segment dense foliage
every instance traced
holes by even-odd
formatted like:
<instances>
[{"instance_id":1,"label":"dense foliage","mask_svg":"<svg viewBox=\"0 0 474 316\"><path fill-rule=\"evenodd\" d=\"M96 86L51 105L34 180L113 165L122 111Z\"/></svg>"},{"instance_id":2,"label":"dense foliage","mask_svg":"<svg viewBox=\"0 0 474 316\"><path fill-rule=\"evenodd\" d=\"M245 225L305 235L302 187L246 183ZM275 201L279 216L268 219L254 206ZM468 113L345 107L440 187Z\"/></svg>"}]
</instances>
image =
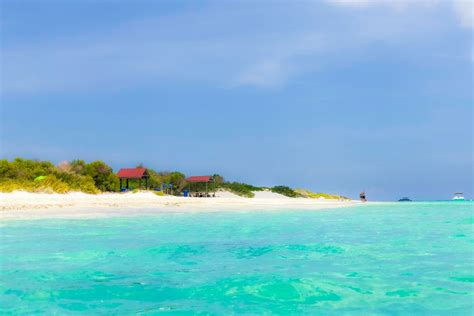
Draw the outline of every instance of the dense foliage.
<instances>
[{"instance_id":1,"label":"dense foliage","mask_svg":"<svg viewBox=\"0 0 474 316\"><path fill-rule=\"evenodd\" d=\"M73 191L78 191L88 193L110 192L119 191L119 180L111 167L104 162L100 161L95 161L88 163L82 160L64 161L56 166L50 162L46 161L30 160L17 158L11 161L5 159L0 161L0 192L11 192L17 190L22 190L32 192L38 192L63 193ZM150 175L149 184L149 188L161 190L166 183L166 193L171 194L175 194L180 192L186 187L185 176L182 172L157 172L151 169L147 169ZM138 180L129 180L130 188L134 189L138 188Z\"/></svg>"},{"instance_id":2,"label":"dense foliage","mask_svg":"<svg viewBox=\"0 0 474 316\"><path fill-rule=\"evenodd\" d=\"M16 190L25 190L31 192L50 192L63 193L71 191L80 191L88 193L97 193L101 191L116 191L118 188L118 179L110 167L103 162L97 161L88 164L81 160L77 160L70 162L62 162L56 167L51 162L31 160L17 158L12 161L4 160L0 160L0 191L5 192L10 192Z\"/></svg>"},{"instance_id":3,"label":"dense foliage","mask_svg":"<svg viewBox=\"0 0 474 316\"><path fill-rule=\"evenodd\" d=\"M254 191L261 191L262 189L263 188L253 186L248 184L241 183L235 182L229 182L225 183L221 183L218 188L222 188L240 196L249 197L254 197Z\"/></svg>"},{"instance_id":4,"label":"dense foliage","mask_svg":"<svg viewBox=\"0 0 474 316\"><path fill-rule=\"evenodd\" d=\"M322 193L323 192L314 193L308 190L302 189L298 189L294 191L296 192L302 196L308 198L321 199L319 198L326 199L345 200L349 200L349 198L344 196L334 194Z\"/></svg>"},{"instance_id":5,"label":"dense foliage","mask_svg":"<svg viewBox=\"0 0 474 316\"><path fill-rule=\"evenodd\" d=\"M117 177L114 173L111 167L101 161L95 161L85 165L85 169L82 175L90 176L94 181L96 187L101 191L116 191L119 185L119 181Z\"/></svg>"},{"instance_id":6,"label":"dense foliage","mask_svg":"<svg viewBox=\"0 0 474 316\"><path fill-rule=\"evenodd\" d=\"M182 173L177 171L171 172L158 172L152 169L147 168L148 174L150 175L149 182L149 188L157 190L162 190L166 191L170 194L179 193L185 188L187 184L185 180L185 175Z\"/></svg>"},{"instance_id":7,"label":"dense foliage","mask_svg":"<svg viewBox=\"0 0 474 316\"><path fill-rule=\"evenodd\" d=\"M64 193L72 191L78 191L88 193L96 193L110 191L119 191L119 180L110 166L101 161L95 161L88 163L82 160L65 161L56 166L50 162L46 161L30 160L18 158L11 161L0 159L0 192L11 192L17 190L36 192ZM215 174L211 183L194 183L190 184L185 181L185 175L179 171L169 172L160 172L147 168L150 177L148 181L148 188L157 191L159 195L170 194L181 194L183 190L189 189L193 192L199 192L225 190L241 196L250 198L255 196L254 192L269 189L238 182L226 182L223 176ZM314 193L307 190L294 190L286 186L276 186L268 190L290 197L300 197L334 199L347 199L341 196L322 193ZM138 187L138 180L129 179L129 189L136 191Z\"/></svg>"},{"instance_id":8,"label":"dense foliage","mask_svg":"<svg viewBox=\"0 0 474 316\"><path fill-rule=\"evenodd\" d=\"M300 197L300 194L299 194L295 191L289 187L279 185L281 186L275 186L271 188L271 191L275 193L281 194L288 197Z\"/></svg>"}]
</instances>

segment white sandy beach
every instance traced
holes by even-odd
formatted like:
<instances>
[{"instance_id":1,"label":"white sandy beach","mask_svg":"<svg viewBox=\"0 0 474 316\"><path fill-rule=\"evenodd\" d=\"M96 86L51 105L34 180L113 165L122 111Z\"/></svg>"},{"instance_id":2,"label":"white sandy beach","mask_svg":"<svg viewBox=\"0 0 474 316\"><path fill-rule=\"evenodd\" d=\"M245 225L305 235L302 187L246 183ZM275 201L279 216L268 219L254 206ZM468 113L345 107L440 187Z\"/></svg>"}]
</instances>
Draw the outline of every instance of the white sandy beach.
<instances>
[{"instance_id":1,"label":"white sandy beach","mask_svg":"<svg viewBox=\"0 0 474 316\"><path fill-rule=\"evenodd\" d=\"M255 198L244 198L228 192L218 192L216 198L196 198L168 196L159 196L151 192L123 193L106 193L95 195L80 193L57 194L31 193L18 191L10 193L0 193L0 220L55 218L87 218L111 216L151 215L163 212L228 211L295 209L314 210L348 206L361 204L357 201L321 200L302 198L289 198L269 191L255 192Z\"/></svg>"}]
</instances>

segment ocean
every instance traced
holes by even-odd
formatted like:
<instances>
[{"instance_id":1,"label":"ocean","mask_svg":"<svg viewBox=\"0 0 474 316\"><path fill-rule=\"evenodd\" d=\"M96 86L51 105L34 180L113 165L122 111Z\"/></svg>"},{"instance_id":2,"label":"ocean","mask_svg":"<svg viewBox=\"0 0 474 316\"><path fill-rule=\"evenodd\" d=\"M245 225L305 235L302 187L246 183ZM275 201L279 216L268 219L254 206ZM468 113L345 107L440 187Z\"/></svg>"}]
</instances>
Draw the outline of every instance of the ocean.
<instances>
[{"instance_id":1,"label":"ocean","mask_svg":"<svg viewBox=\"0 0 474 316\"><path fill-rule=\"evenodd\" d=\"M474 202L409 202L368 205L318 211L301 210L170 213L161 213L156 216L115 217L98 219L7 221L0 223L0 313L17 315L38 313L64 315L84 313L88 315L171 314L233 315L240 314L341 315L469 315L473 313L474 287Z\"/></svg>"}]
</instances>

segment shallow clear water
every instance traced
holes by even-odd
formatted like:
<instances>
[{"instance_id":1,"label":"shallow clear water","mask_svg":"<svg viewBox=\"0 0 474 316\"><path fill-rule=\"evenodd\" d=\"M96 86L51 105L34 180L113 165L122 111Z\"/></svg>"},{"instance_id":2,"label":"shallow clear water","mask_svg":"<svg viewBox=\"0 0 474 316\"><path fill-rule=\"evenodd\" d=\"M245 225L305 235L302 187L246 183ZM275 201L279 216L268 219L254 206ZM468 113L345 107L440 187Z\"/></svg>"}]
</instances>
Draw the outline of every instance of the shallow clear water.
<instances>
[{"instance_id":1,"label":"shallow clear water","mask_svg":"<svg viewBox=\"0 0 474 316\"><path fill-rule=\"evenodd\" d=\"M194 313L227 315L240 313L315 314L442 314L467 315L473 313L474 283L473 202L447 203L399 203L348 208L324 211L301 211L171 214L147 217L114 218L87 220L44 220L5 222L1 225L0 313L27 314L38 312L62 314L85 312L89 314L119 314Z\"/></svg>"}]
</instances>

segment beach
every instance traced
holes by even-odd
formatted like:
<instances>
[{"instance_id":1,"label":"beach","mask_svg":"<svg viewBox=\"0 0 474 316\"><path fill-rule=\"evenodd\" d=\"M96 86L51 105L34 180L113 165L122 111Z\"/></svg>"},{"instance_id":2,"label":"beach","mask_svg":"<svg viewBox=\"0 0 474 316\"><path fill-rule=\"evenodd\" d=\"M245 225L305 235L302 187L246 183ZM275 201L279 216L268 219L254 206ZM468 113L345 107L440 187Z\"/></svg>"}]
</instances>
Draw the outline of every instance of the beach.
<instances>
[{"instance_id":1,"label":"beach","mask_svg":"<svg viewBox=\"0 0 474 316\"><path fill-rule=\"evenodd\" d=\"M0 194L0 220L55 218L89 218L115 216L152 215L165 211L191 212L202 211L216 212L221 211L269 210L288 209L316 210L351 206L362 204L358 201L344 200L332 200L301 198L289 198L282 195L267 191L255 192L255 198L246 198L224 191L217 192L215 197L204 198L169 196L160 196L148 191L121 193L87 194L78 192L63 194L32 193L17 191L16 192Z\"/></svg>"}]
</instances>

